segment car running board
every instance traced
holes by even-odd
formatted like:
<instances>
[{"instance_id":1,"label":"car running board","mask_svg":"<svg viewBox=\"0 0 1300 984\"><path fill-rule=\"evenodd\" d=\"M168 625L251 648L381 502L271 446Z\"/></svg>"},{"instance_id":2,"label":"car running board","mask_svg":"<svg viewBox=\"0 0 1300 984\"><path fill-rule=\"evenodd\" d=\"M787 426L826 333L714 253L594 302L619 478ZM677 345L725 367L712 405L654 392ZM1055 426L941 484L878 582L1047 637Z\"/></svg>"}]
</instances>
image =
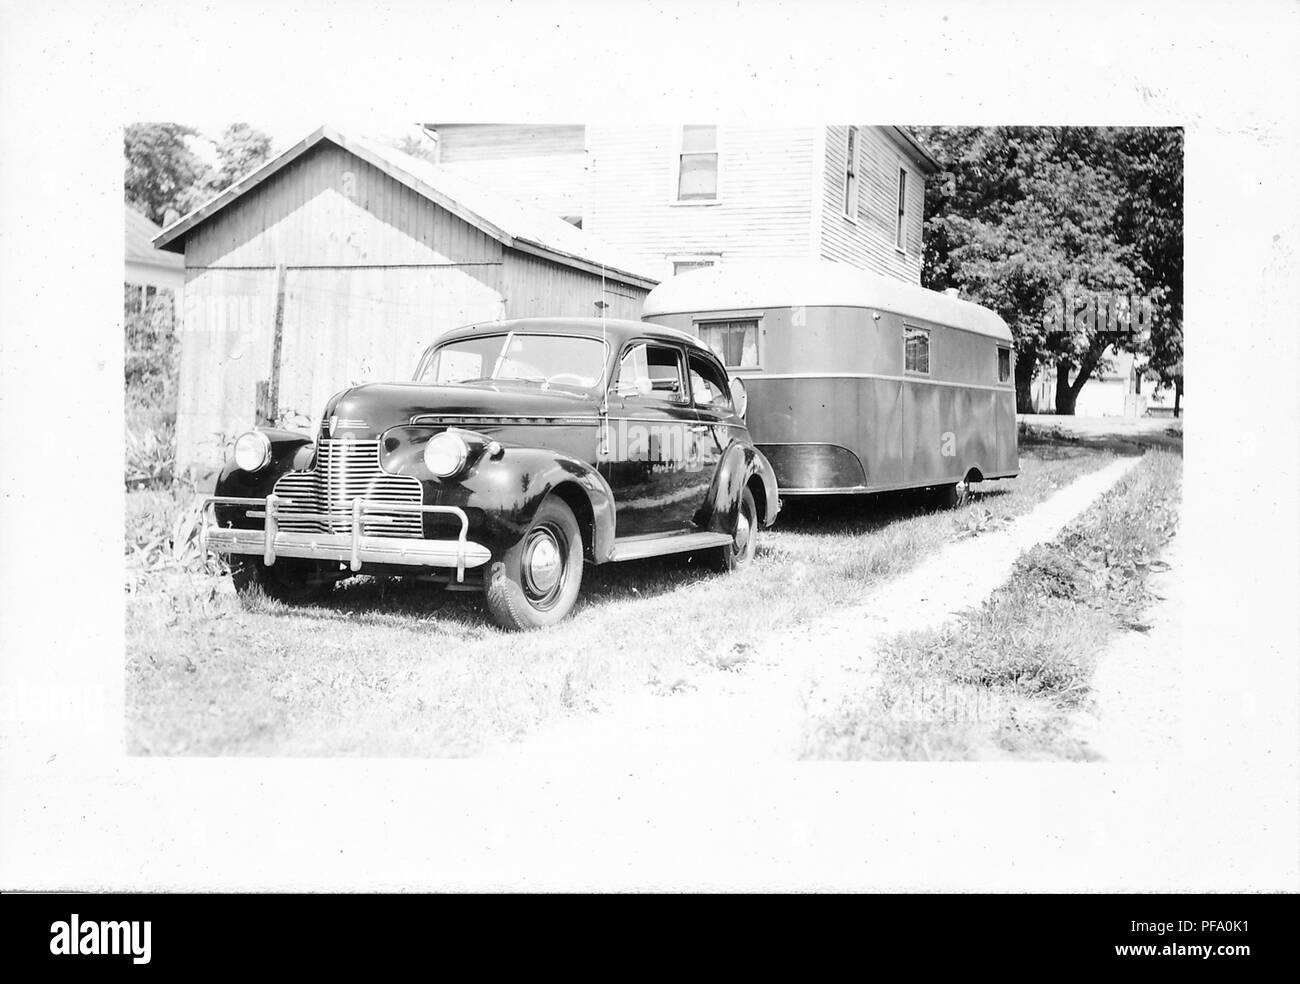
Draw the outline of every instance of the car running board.
<instances>
[{"instance_id":1,"label":"car running board","mask_svg":"<svg viewBox=\"0 0 1300 984\"><path fill-rule=\"evenodd\" d=\"M697 532L679 534L630 537L616 540L609 559L614 562L632 560L667 554L687 552L730 545L733 541L733 537L717 532Z\"/></svg>"}]
</instances>

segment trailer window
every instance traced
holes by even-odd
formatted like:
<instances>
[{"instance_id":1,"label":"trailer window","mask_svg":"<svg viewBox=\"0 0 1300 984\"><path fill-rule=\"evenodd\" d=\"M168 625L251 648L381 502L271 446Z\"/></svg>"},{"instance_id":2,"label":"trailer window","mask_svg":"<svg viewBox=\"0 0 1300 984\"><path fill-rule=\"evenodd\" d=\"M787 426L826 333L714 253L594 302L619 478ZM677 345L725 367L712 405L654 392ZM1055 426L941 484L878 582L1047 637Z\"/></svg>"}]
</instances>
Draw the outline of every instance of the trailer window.
<instances>
[{"instance_id":1,"label":"trailer window","mask_svg":"<svg viewBox=\"0 0 1300 984\"><path fill-rule=\"evenodd\" d=\"M1009 348L998 348L998 378L999 382L1006 382L1010 380L1011 374L1011 361Z\"/></svg>"},{"instance_id":2,"label":"trailer window","mask_svg":"<svg viewBox=\"0 0 1300 984\"><path fill-rule=\"evenodd\" d=\"M910 372L929 374L930 370L930 339L928 330L914 327L905 327L905 369Z\"/></svg>"},{"instance_id":3,"label":"trailer window","mask_svg":"<svg viewBox=\"0 0 1300 984\"><path fill-rule=\"evenodd\" d=\"M740 320L701 322L698 326L701 340L716 353L728 369L757 368L759 364L758 355L758 319Z\"/></svg>"}]
</instances>

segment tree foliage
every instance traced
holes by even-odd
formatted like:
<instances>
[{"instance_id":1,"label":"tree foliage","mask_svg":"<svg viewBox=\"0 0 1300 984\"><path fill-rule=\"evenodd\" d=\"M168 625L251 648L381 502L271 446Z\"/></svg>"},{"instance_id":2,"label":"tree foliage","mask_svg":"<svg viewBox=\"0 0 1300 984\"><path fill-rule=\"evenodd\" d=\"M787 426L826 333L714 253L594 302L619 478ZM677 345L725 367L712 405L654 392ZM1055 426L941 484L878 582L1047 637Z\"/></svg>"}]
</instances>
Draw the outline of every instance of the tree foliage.
<instances>
[{"instance_id":1,"label":"tree foliage","mask_svg":"<svg viewBox=\"0 0 1300 984\"><path fill-rule=\"evenodd\" d=\"M218 168L210 174L205 183L209 193L215 195L266 163L271 158L271 137L246 123L234 123L227 126L216 146Z\"/></svg>"},{"instance_id":2,"label":"tree foliage","mask_svg":"<svg viewBox=\"0 0 1300 984\"><path fill-rule=\"evenodd\" d=\"M1119 128L1115 145L1123 160L1128 192L1120 212L1121 237L1134 244L1139 260L1137 271L1145 292L1156 304L1156 321L1147 338L1141 340L1137 351L1146 358L1146 367L1175 389L1175 414L1179 409L1183 392L1183 129L1168 127Z\"/></svg>"},{"instance_id":3,"label":"tree foliage","mask_svg":"<svg viewBox=\"0 0 1300 984\"><path fill-rule=\"evenodd\" d=\"M1033 127L918 127L918 135L950 170L927 183L923 271L925 285L941 290L950 287L998 312L1012 329L1017 353L1016 383L1018 408L1029 411L1031 382L1038 367L1046 362L1057 367L1057 412L1072 412L1075 398L1089 377L1105 368L1105 353L1112 339L1066 315L1061 323L1049 317L1063 297L1091 294L1148 295L1157 302L1151 332L1167 348L1176 330L1181 338L1181 131L1155 128ZM1135 335L1126 345L1138 352L1154 344Z\"/></svg>"},{"instance_id":4,"label":"tree foliage","mask_svg":"<svg viewBox=\"0 0 1300 984\"><path fill-rule=\"evenodd\" d=\"M202 192L202 183L209 168L189 146L189 140L200 135L192 128L173 123L136 123L127 126L125 132L125 201L142 212L155 223L164 224L169 209L181 213L188 212Z\"/></svg>"},{"instance_id":5,"label":"tree foliage","mask_svg":"<svg viewBox=\"0 0 1300 984\"><path fill-rule=\"evenodd\" d=\"M125 132L125 200L160 225L167 225L170 218L186 213L266 162L270 158L271 140L269 136L245 123L234 123L225 128L219 141L214 141L218 167L213 168L193 150L192 141L207 140L197 129L174 123L135 123L127 126Z\"/></svg>"}]
</instances>

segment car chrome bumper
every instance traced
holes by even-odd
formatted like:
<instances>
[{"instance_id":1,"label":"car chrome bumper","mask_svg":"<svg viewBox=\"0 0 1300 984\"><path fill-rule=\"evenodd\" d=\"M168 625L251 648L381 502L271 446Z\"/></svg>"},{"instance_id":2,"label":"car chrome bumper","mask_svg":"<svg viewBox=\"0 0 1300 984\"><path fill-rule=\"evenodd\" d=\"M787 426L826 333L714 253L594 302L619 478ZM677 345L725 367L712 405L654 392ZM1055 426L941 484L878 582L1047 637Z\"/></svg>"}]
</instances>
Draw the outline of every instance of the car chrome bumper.
<instances>
[{"instance_id":1,"label":"car chrome bumper","mask_svg":"<svg viewBox=\"0 0 1300 984\"><path fill-rule=\"evenodd\" d=\"M359 498L352 500L351 529L348 533L293 532L279 530L277 518L280 505L291 501L273 494L263 498L212 496L205 498L202 514L201 537L203 549L222 553L261 555L266 565L272 565L278 557L302 558L346 562L354 572L361 570L364 563L457 569L457 582L463 582L465 570L486 564L492 555L486 546L468 541L468 517L461 508L449 506L430 506L400 503L371 503ZM434 540L367 535L363 533L363 517L367 511L437 513L455 515L460 521L460 534L455 540ZM248 513L251 517L264 519L264 529L228 528L217 527L212 509L215 505L261 507L261 511ZM324 516L295 513L294 519L329 519Z\"/></svg>"}]
</instances>

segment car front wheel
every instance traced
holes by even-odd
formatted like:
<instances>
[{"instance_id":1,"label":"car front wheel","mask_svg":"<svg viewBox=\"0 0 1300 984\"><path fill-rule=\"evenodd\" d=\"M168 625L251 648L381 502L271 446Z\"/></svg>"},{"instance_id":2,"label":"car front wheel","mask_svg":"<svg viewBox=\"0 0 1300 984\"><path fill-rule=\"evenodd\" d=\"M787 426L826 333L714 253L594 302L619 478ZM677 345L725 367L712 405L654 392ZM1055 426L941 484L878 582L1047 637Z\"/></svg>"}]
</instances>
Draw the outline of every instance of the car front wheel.
<instances>
[{"instance_id":1,"label":"car front wheel","mask_svg":"<svg viewBox=\"0 0 1300 984\"><path fill-rule=\"evenodd\" d=\"M583 567L582 540L577 522L569 506L556 496L550 496L543 502L528 530L490 569L486 593L488 607L495 621L505 629L528 630L552 625L563 619L574 606L580 587Z\"/></svg>"}]
</instances>

